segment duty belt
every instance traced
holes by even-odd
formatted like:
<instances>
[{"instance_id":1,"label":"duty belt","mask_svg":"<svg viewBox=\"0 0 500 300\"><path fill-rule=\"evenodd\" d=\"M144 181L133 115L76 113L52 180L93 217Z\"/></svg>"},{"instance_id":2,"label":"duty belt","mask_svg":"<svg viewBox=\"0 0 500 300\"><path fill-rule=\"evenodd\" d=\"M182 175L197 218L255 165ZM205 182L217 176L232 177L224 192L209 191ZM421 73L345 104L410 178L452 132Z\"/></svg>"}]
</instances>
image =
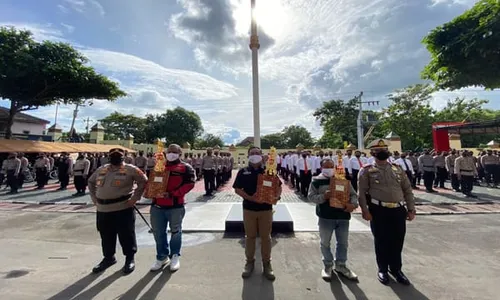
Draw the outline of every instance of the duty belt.
<instances>
[{"instance_id":1,"label":"duty belt","mask_svg":"<svg viewBox=\"0 0 500 300\"><path fill-rule=\"evenodd\" d=\"M383 202L379 200L373 199L373 198L370 200L373 204L387 208L396 208L403 207L404 205L404 201L396 202Z\"/></svg>"},{"instance_id":2,"label":"duty belt","mask_svg":"<svg viewBox=\"0 0 500 300\"><path fill-rule=\"evenodd\" d=\"M460 169L461 172L473 172L473 170L468 170Z\"/></svg>"},{"instance_id":3,"label":"duty belt","mask_svg":"<svg viewBox=\"0 0 500 300\"><path fill-rule=\"evenodd\" d=\"M112 199L101 199L97 198L97 203L102 204L100 205L105 205L117 203L125 201L131 198L132 194L128 194L130 195L125 195L118 198Z\"/></svg>"}]
</instances>

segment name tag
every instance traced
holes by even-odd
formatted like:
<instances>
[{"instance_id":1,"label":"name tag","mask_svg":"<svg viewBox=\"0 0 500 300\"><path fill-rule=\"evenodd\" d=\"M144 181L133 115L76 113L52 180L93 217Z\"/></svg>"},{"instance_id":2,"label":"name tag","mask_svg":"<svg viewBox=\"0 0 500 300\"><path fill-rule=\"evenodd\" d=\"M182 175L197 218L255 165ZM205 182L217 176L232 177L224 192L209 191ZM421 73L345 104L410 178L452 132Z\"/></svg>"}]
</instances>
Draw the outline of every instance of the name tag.
<instances>
[{"instance_id":1,"label":"name tag","mask_svg":"<svg viewBox=\"0 0 500 300\"><path fill-rule=\"evenodd\" d=\"M252 173L250 172L247 171L243 172L243 175L249 175Z\"/></svg>"},{"instance_id":2,"label":"name tag","mask_svg":"<svg viewBox=\"0 0 500 300\"><path fill-rule=\"evenodd\" d=\"M154 177L154 182L160 183L163 182L163 177Z\"/></svg>"},{"instance_id":3,"label":"name tag","mask_svg":"<svg viewBox=\"0 0 500 300\"><path fill-rule=\"evenodd\" d=\"M266 187L272 187L272 182L270 181L263 181L263 186Z\"/></svg>"},{"instance_id":4,"label":"name tag","mask_svg":"<svg viewBox=\"0 0 500 300\"><path fill-rule=\"evenodd\" d=\"M335 190L343 192L344 190L344 186L340 185L336 185L335 188Z\"/></svg>"}]
</instances>

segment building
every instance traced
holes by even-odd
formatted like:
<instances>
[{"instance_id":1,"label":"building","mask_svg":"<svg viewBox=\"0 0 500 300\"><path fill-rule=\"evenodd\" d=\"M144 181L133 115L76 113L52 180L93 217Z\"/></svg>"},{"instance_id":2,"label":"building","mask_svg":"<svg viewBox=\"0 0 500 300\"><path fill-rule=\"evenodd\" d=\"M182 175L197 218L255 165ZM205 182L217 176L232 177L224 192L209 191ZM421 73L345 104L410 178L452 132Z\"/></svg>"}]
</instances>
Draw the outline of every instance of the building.
<instances>
[{"instance_id":1,"label":"building","mask_svg":"<svg viewBox=\"0 0 500 300\"><path fill-rule=\"evenodd\" d=\"M250 147L248 146L253 145L254 141L254 137L247 137L235 146L240 147Z\"/></svg>"},{"instance_id":2,"label":"building","mask_svg":"<svg viewBox=\"0 0 500 300\"><path fill-rule=\"evenodd\" d=\"M23 113L17 113L14 118L14 122L11 128L13 135L30 135L41 136L46 134L46 126L51 122L46 120L42 119ZM0 107L0 134L4 135L7 128L8 119L9 113L9 109L4 107Z\"/></svg>"}]
</instances>

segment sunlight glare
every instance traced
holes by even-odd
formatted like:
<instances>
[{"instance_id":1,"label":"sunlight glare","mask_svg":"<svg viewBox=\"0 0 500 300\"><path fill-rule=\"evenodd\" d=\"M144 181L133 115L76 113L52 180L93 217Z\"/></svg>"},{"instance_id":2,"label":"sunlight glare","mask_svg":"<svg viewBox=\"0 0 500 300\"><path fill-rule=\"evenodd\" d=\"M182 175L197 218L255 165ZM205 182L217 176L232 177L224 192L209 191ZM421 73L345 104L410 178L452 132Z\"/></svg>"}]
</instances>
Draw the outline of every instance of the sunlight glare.
<instances>
[{"instance_id":1,"label":"sunlight glare","mask_svg":"<svg viewBox=\"0 0 500 300\"><path fill-rule=\"evenodd\" d=\"M282 0L256 0L256 11L255 13L258 25L270 36L274 38L280 37L285 32L287 20L288 19L284 8L281 3ZM250 29L251 15L250 0L232 0L231 2L234 8L233 14L236 24L236 32L240 35L248 35Z\"/></svg>"}]
</instances>

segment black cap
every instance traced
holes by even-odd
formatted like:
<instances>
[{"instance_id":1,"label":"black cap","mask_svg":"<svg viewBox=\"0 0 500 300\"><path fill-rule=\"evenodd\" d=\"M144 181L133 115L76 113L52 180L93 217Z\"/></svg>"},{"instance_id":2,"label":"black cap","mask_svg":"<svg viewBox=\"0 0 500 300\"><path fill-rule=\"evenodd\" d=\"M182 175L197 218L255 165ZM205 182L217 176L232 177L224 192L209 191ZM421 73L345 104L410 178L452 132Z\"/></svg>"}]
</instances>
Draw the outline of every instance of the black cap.
<instances>
[{"instance_id":1,"label":"black cap","mask_svg":"<svg viewBox=\"0 0 500 300\"><path fill-rule=\"evenodd\" d=\"M123 149L119 148L113 148L109 150L109 154L118 153L122 155L124 155L125 151Z\"/></svg>"}]
</instances>

